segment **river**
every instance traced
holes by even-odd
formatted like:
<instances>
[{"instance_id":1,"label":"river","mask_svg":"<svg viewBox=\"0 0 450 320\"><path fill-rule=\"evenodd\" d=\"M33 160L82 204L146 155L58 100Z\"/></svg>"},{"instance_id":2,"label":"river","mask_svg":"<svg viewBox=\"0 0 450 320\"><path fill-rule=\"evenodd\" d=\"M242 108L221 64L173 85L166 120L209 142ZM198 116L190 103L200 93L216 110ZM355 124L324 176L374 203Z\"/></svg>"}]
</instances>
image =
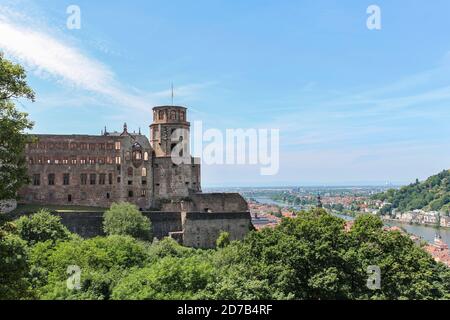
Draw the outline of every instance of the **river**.
<instances>
[{"instance_id":1,"label":"river","mask_svg":"<svg viewBox=\"0 0 450 320\"><path fill-rule=\"evenodd\" d=\"M436 227L423 225L415 225L402 222L392 221L384 221L385 225L392 226L397 226L401 228L409 233L417 236L430 243L434 241L435 236L438 231L442 237L442 241L450 246L450 228L440 228L439 231ZM261 203L265 204L283 206L287 206L281 202L275 201L269 198L259 197L254 199ZM354 220L354 217L338 214L334 214L346 220Z\"/></svg>"}]
</instances>

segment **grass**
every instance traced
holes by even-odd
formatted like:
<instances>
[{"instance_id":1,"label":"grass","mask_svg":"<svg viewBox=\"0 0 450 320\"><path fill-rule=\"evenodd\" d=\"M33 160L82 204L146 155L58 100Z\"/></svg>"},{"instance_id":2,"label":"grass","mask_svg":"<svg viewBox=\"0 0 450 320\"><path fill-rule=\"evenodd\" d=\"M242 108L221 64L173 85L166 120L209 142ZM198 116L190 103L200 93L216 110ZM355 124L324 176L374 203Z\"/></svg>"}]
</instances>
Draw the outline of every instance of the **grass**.
<instances>
[{"instance_id":1,"label":"grass","mask_svg":"<svg viewBox=\"0 0 450 320\"><path fill-rule=\"evenodd\" d=\"M38 211L42 209L47 209L51 211L62 213L67 212L67 213L72 212L104 212L107 208L96 207L82 206L56 205L26 204L18 204L17 208L11 214L16 214L25 212L26 213L33 213Z\"/></svg>"}]
</instances>

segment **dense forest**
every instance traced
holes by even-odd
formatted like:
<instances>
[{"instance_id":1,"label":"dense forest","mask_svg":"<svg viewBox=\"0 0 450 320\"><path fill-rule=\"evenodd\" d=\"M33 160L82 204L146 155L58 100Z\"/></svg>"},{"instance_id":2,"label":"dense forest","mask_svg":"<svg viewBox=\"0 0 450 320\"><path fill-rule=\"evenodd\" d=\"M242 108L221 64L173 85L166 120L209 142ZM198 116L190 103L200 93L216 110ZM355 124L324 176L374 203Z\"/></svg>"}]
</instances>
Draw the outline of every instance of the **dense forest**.
<instances>
[{"instance_id":1,"label":"dense forest","mask_svg":"<svg viewBox=\"0 0 450 320\"><path fill-rule=\"evenodd\" d=\"M385 201L391 204L387 206L383 209L384 213L391 211L391 209L397 209L402 212L416 209L420 209L436 211L440 211L448 214L450 207L450 170L444 170L438 174L430 177L422 182L416 181L416 182L398 189L391 189L383 193L373 196L373 199Z\"/></svg>"},{"instance_id":2,"label":"dense forest","mask_svg":"<svg viewBox=\"0 0 450 320\"><path fill-rule=\"evenodd\" d=\"M205 250L183 247L170 238L150 242L148 231L149 221L129 205L121 203L105 213L104 225L107 236L85 239L69 232L56 217L44 211L1 224L0 233L0 299L262 299L450 299L450 269L439 263L407 237L396 231L384 231L381 219L370 215L359 216L349 231L344 228L345 221L320 209L300 213L296 219L284 218L279 226L251 232L243 241L229 241L228 234L222 233L214 250ZM373 264L381 269L381 287L374 291L367 286L369 275L367 270Z\"/></svg>"}]
</instances>

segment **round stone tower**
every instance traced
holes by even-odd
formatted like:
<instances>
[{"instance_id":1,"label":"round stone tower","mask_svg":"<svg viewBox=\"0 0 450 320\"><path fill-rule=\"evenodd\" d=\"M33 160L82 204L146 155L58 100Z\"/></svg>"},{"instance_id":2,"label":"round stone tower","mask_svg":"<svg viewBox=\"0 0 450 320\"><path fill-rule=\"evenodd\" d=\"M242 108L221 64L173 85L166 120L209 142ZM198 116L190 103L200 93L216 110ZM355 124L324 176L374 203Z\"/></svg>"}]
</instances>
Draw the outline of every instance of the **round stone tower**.
<instances>
[{"instance_id":1,"label":"round stone tower","mask_svg":"<svg viewBox=\"0 0 450 320\"><path fill-rule=\"evenodd\" d=\"M180 106L157 106L153 108L153 122L150 126L150 141L156 157L170 157L173 148L182 141L187 151L189 151L189 134L190 124L187 120L186 113L187 108Z\"/></svg>"}]
</instances>

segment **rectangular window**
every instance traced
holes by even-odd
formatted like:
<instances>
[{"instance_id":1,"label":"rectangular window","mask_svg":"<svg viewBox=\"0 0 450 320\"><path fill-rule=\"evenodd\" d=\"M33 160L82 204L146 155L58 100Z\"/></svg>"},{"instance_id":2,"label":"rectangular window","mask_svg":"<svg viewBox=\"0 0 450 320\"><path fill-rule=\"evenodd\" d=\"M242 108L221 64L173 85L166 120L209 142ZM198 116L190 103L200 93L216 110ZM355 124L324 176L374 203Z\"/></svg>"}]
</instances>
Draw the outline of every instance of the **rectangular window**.
<instances>
[{"instance_id":1,"label":"rectangular window","mask_svg":"<svg viewBox=\"0 0 450 320\"><path fill-rule=\"evenodd\" d=\"M90 174L90 183L91 185L95 185L96 183L96 174Z\"/></svg>"},{"instance_id":2,"label":"rectangular window","mask_svg":"<svg viewBox=\"0 0 450 320\"><path fill-rule=\"evenodd\" d=\"M81 149L83 150L87 150L87 144L85 143L81 143L80 146Z\"/></svg>"},{"instance_id":3,"label":"rectangular window","mask_svg":"<svg viewBox=\"0 0 450 320\"><path fill-rule=\"evenodd\" d=\"M95 150L95 144L94 143L90 143L89 146L89 150Z\"/></svg>"},{"instance_id":4,"label":"rectangular window","mask_svg":"<svg viewBox=\"0 0 450 320\"><path fill-rule=\"evenodd\" d=\"M80 177L80 184L82 185L86 185L87 183L87 174L81 174Z\"/></svg>"},{"instance_id":5,"label":"rectangular window","mask_svg":"<svg viewBox=\"0 0 450 320\"><path fill-rule=\"evenodd\" d=\"M133 191L129 190L131 191L128 191L128 197L131 198L133 197Z\"/></svg>"},{"instance_id":6,"label":"rectangular window","mask_svg":"<svg viewBox=\"0 0 450 320\"><path fill-rule=\"evenodd\" d=\"M113 160L112 157L108 156L107 156L106 160L107 164L113 164Z\"/></svg>"},{"instance_id":7,"label":"rectangular window","mask_svg":"<svg viewBox=\"0 0 450 320\"><path fill-rule=\"evenodd\" d=\"M76 165L77 163L77 158L76 157L72 157L71 162L71 164Z\"/></svg>"},{"instance_id":8,"label":"rectangular window","mask_svg":"<svg viewBox=\"0 0 450 320\"><path fill-rule=\"evenodd\" d=\"M80 164L86 164L86 158L80 158Z\"/></svg>"},{"instance_id":9,"label":"rectangular window","mask_svg":"<svg viewBox=\"0 0 450 320\"><path fill-rule=\"evenodd\" d=\"M55 185L55 174L49 174L48 177L48 185Z\"/></svg>"},{"instance_id":10,"label":"rectangular window","mask_svg":"<svg viewBox=\"0 0 450 320\"><path fill-rule=\"evenodd\" d=\"M115 159L116 164L121 164L121 157L120 156L116 156Z\"/></svg>"},{"instance_id":11,"label":"rectangular window","mask_svg":"<svg viewBox=\"0 0 450 320\"><path fill-rule=\"evenodd\" d=\"M141 191L141 197L145 197L146 195L146 191L147 190L143 189Z\"/></svg>"},{"instance_id":12,"label":"rectangular window","mask_svg":"<svg viewBox=\"0 0 450 320\"><path fill-rule=\"evenodd\" d=\"M39 186L40 184L40 174L34 174L33 177L33 185L35 186Z\"/></svg>"},{"instance_id":13,"label":"rectangular window","mask_svg":"<svg viewBox=\"0 0 450 320\"><path fill-rule=\"evenodd\" d=\"M115 144L115 150L120 150L121 148L121 146L120 141L116 141Z\"/></svg>"},{"instance_id":14,"label":"rectangular window","mask_svg":"<svg viewBox=\"0 0 450 320\"><path fill-rule=\"evenodd\" d=\"M69 185L70 183L70 175L66 173L67 174L63 174L63 185Z\"/></svg>"},{"instance_id":15,"label":"rectangular window","mask_svg":"<svg viewBox=\"0 0 450 320\"><path fill-rule=\"evenodd\" d=\"M62 161L63 164L68 164L69 162L68 158L66 157L64 157Z\"/></svg>"},{"instance_id":16,"label":"rectangular window","mask_svg":"<svg viewBox=\"0 0 450 320\"><path fill-rule=\"evenodd\" d=\"M114 174L110 173L108 175L108 180L110 185L114 184L113 183L113 175Z\"/></svg>"},{"instance_id":17,"label":"rectangular window","mask_svg":"<svg viewBox=\"0 0 450 320\"><path fill-rule=\"evenodd\" d=\"M117 177L117 183L121 183L121 177Z\"/></svg>"},{"instance_id":18,"label":"rectangular window","mask_svg":"<svg viewBox=\"0 0 450 320\"><path fill-rule=\"evenodd\" d=\"M32 157L29 157L29 164L32 165L34 164L34 161Z\"/></svg>"},{"instance_id":19,"label":"rectangular window","mask_svg":"<svg viewBox=\"0 0 450 320\"><path fill-rule=\"evenodd\" d=\"M112 150L114 148L114 144L110 143L107 144L107 149L110 150Z\"/></svg>"},{"instance_id":20,"label":"rectangular window","mask_svg":"<svg viewBox=\"0 0 450 320\"><path fill-rule=\"evenodd\" d=\"M105 163L105 159L103 157L99 157L98 159L98 163L100 164L104 164Z\"/></svg>"},{"instance_id":21,"label":"rectangular window","mask_svg":"<svg viewBox=\"0 0 450 320\"><path fill-rule=\"evenodd\" d=\"M99 184L101 185L105 185L106 175L107 174L100 174L99 177Z\"/></svg>"},{"instance_id":22,"label":"rectangular window","mask_svg":"<svg viewBox=\"0 0 450 320\"><path fill-rule=\"evenodd\" d=\"M96 162L96 158L94 157L89 157L89 164L95 164Z\"/></svg>"}]
</instances>

